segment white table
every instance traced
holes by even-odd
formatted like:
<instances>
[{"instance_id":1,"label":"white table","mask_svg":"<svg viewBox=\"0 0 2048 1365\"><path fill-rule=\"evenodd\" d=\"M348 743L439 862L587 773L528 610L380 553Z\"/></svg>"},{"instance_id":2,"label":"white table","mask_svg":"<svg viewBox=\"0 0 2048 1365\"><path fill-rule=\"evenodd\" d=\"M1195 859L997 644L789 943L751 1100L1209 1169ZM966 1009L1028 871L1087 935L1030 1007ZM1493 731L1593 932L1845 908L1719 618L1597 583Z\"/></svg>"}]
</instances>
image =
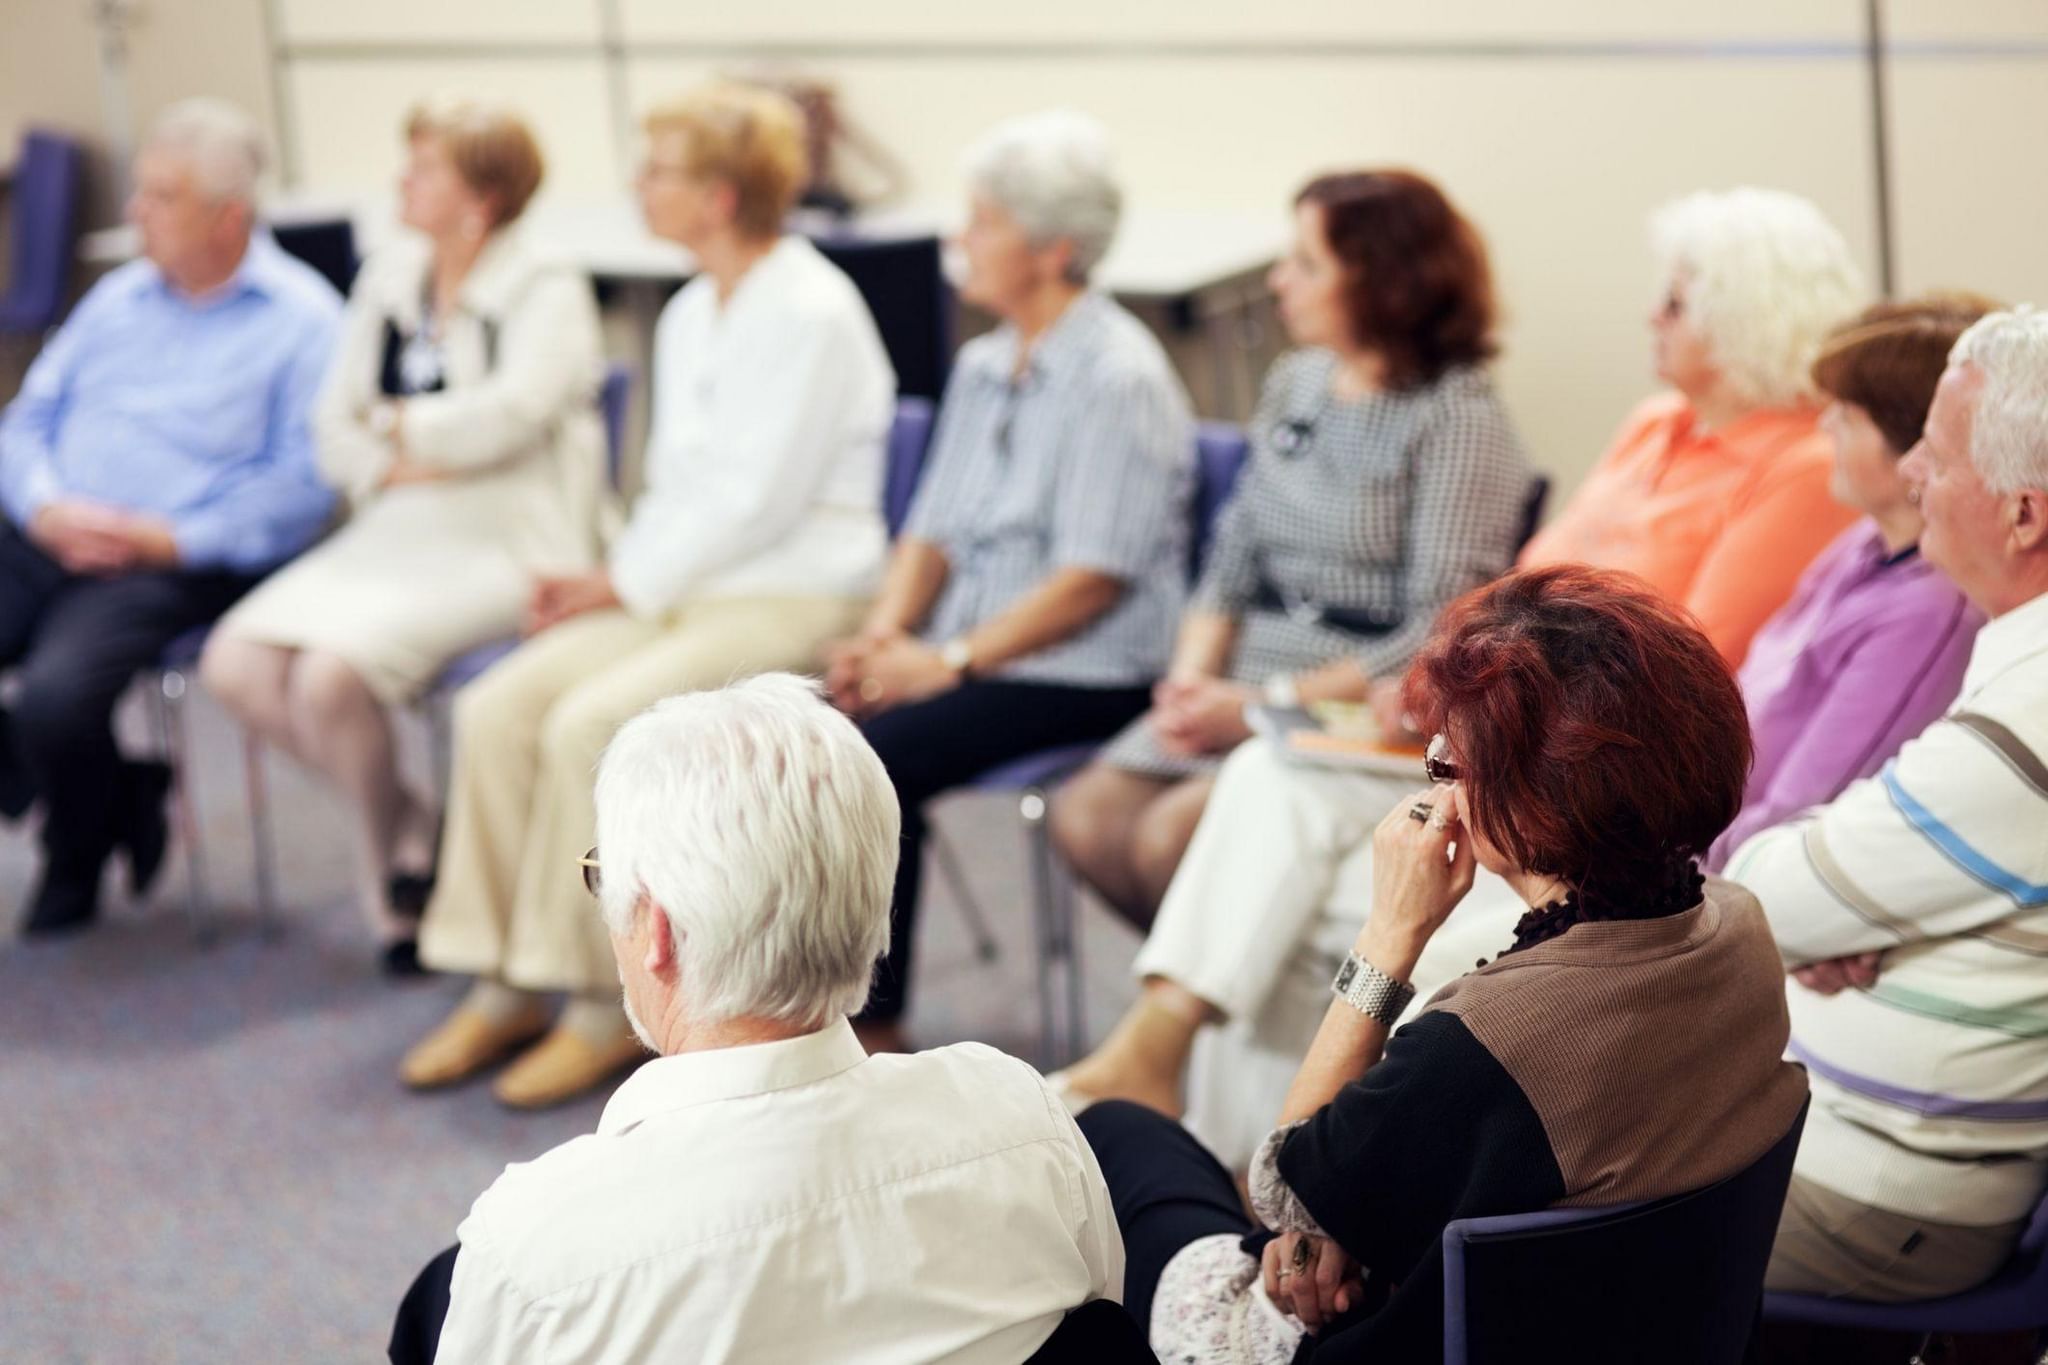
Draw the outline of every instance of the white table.
<instances>
[{"instance_id":1,"label":"white table","mask_svg":"<svg viewBox=\"0 0 2048 1365\"><path fill-rule=\"evenodd\" d=\"M1097 279L1110 293L1130 298L1185 299L1213 286L1262 271L1287 245L1285 217L1277 214L1135 209L1128 213ZM676 281L694 274L695 264L685 248L649 235L629 197L605 198L541 197L529 210L526 230L540 243L575 260L597 279ZM359 251L367 254L396 227L393 205L389 196L346 196L303 191L268 200L264 213L271 222L285 225L348 218L355 228ZM957 225L958 214L935 207L914 206L859 215L847 225L855 233L880 237L922 236L945 233ZM138 247L134 229L124 226L88 233L79 247L82 260L111 265L132 257ZM803 231L819 231L835 226L823 218L798 220Z\"/></svg>"}]
</instances>

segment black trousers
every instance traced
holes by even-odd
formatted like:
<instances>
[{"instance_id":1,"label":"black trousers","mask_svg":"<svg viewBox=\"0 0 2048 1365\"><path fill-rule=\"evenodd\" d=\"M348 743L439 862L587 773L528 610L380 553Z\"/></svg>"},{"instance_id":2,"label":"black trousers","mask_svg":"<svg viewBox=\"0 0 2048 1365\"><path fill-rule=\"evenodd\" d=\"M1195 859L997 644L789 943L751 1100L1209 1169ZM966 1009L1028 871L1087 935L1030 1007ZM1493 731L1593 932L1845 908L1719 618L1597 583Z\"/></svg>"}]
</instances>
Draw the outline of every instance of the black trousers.
<instances>
[{"instance_id":1,"label":"black trousers","mask_svg":"<svg viewBox=\"0 0 2048 1365\"><path fill-rule=\"evenodd\" d=\"M863 726L866 738L882 759L894 785L901 811L903 847L894 888L890 948L861 1017L879 1021L899 1019L906 1007L913 965L915 920L921 881L925 803L999 765L1049 748L1107 740L1150 706L1149 688L1093 688L1000 681L975 681L931 699L882 713Z\"/></svg>"},{"instance_id":2,"label":"black trousers","mask_svg":"<svg viewBox=\"0 0 2048 1365\"><path fill-rule=\"evenodd\" d=\"M168 643L187 630L214 620L255 581L229 572L146 571L102 578L70 574L0 518L0 670L14 668L18 685L11 715L0 712L0 764L18 763L45 812L42 839L51 878L95 879L114 844L116 817L135 782L133 765L124 764L114 741L110 717L118 698L138 671L156 662Z\"/></svg>"},{"instance_id":3,"label":"black trousers","mask_svg":"<svg viewBox=\"0 0 2048 1365\"><path fill-rule=\"evenodd\" d=\"M1111 1194L1113 1211L1125 1246L1124 1305L1141 1328L1149 1332L1152 1303L1162 1271L1177 1253L1200 1238L1221 1234L1266 1241L1247 1214L1230 1173L1182 1125L1150 1109L1125 1101L1105 1101L1087 1108L1076 1121L1094 1153Z\"/></svg>"},{"instance_id":4,"label":"black trousers","mask_svg":"<svg viewBox=\"0 0 2048 1365\"><path fill-rule=\"evenodd\" d=\"M459 1244L445 1249L424 1266L404 1297L395 1315L386 1353L393 1365L430 1365L436 1358L439 1341L450 1305L453 1268L459 1252Z\"/></svg>"}]
</instances>

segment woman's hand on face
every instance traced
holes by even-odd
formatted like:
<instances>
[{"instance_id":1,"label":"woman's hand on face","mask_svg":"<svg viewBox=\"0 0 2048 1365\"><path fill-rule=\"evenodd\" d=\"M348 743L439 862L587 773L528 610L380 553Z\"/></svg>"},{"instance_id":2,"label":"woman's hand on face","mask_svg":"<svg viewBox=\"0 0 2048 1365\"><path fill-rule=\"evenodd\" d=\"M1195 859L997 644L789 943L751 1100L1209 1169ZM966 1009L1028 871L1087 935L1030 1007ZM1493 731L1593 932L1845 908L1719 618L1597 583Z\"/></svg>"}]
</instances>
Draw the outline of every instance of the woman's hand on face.
<instances>
[{"instance_id":1,"label":"woman's hand on face","mask_svg":"<svg viewBox=\"0 0 2048 1365\"><path fill-rule=\"evenodd\" d=\"M1283 1311L1293 1314L1312 1333L1356 1304L1363 1290L1357 1264L1333 1241L1290 1231L1268 1242L1262 1257L1262 1275L1268 1299ZM1307 1252L1297 1249L1306 1242Z\"/></svg>"},{"instance_id":2,"label":"woman's hand on face","mask_svg":"<svg viewBox=\"0 0 2048 1365\"><path fill-rule=\"evenodd\" d=\"M1374 831L1373 900L1361 942L1370 940L1390 961L1376 961L1370 951L1360 952L1379 969L1405 980L1424 946L1473 885L1476 867L1471 841L1457 820L1454 783L1422 790L1398 802Z\"/></svg>"}]
</instances>

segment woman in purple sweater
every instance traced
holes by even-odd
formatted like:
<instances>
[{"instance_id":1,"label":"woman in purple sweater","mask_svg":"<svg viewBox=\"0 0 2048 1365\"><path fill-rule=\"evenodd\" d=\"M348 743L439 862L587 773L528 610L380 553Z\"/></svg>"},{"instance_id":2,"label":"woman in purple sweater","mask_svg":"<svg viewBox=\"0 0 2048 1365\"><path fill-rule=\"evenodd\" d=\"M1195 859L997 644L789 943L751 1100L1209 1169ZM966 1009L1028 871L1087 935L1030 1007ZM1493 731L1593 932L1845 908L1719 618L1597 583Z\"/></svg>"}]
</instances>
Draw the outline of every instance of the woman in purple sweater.
<instances>
[{"instance_id":1,"label":"woman in purple sweater","mask_svg":"<svg viewBox=\"0 0 2048 1365\"><path fill-rule=\"evenodd\" d=\"M1757 634L1739 674L1757 754L1740 814L1703 861L1716 872L1745 838L1830 799L1853 781L1876 772L1904 743L1942 713L1957 693L1981 616L1917 551L1922 518L1897 470L1901 457L1919 441L1934 389L1957 336L1994 304L1972 295L1934 295L1906 302L1877 304L1832 334L1814 365L1815 384L1832 399L1821 421L1836 443L1833 496L1868 515L1840 535L1806 570L1790 599Z\"/></svg>"}]
</instances>

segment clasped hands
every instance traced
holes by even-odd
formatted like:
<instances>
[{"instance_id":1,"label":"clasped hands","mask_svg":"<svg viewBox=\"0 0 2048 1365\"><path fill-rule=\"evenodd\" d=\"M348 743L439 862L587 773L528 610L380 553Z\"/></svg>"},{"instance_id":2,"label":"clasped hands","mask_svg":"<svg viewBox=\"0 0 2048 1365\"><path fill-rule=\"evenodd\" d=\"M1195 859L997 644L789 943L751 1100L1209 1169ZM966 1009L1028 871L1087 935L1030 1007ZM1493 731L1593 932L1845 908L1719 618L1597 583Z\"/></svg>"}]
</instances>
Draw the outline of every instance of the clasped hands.
<instances>
[{"instance_id":1,"label":"clasped hands","mask_svg":"<svg viewBox=\"0 0 2048 1365\"><path fill-rule=\"evenodd\" d=\"M899 629L871 627L854 636L834 643L827 648L826 688L833 705L852 718L865 719L896 706L930 698L958 686L962 677L941 658L940 650Z\"/></svg>"},{"instance_id":2,"label":"clasped hands","mask_svg":"<svg viewBox=\"0 0 2048 1365\"><path fill-rule=\"evenodd\" d=\"M609 573L600 568L584 574L564 577L542 577L536 583L529 599L522 625L522 635L531 637L577 615L622 605Z\"/></svg>"},{"instance_id":3,"label":"clasped hands","mask_svg":"<svg viewBox=\"0 0 2048 1365\"><path fill-rule=\"evenodd\" d=\"M1244 712L1247 704L1258 699L1257 689L1208 675L1170 675L1155 685L1150 723L1160 744L1171 755L1190 757L1226 751L1251 736Z\"/></svg>"},{"instance_id":4,"label":"clasped hands","mask_svg":"<svg viewBox=\"0 0 2048 1365\"><path fill-rule=\"evenodd\" d=\"M174 567L181 559L171 523L167 519L81 499L63 499L44 504L31 518L26 529L28 538L68 573L103 577L137 570Z\"/></svg>"}]
</instances>

